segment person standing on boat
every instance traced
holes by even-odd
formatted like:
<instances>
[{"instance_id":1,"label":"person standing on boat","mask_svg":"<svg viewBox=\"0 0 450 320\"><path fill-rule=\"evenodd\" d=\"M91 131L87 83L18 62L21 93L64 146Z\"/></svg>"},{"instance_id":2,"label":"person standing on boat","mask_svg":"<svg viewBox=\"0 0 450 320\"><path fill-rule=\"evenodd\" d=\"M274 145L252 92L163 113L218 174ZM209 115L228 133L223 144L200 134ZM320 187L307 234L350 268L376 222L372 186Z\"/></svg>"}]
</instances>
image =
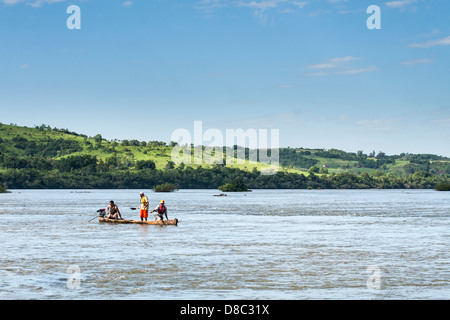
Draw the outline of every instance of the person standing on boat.
<instances>
[{"instance_id":1,"label":"person standing on boat","mask_svg":"<svg viewBox=\"0 0 450 320\"><path fill-rule=\"evenodd\" d=\"M116 219L116 220L120 218L121 221L123 219L121 215L120 211L118 207L114 202L115 201L111 200L106 210L107 213L106 218L109 219Z\"/></svg>"},{"instance_id":2,"label":"person standing on boat","mask_svg":"<svg viewBox=\"0 0 450 320\"><path fill-rule=\"evenodd\" d=\"M140 192L140 217L142 222L145 218L145 221L147 221L148 215L149 202L148 199L143 192Z\"/></svg>"},{"instance_id":3,"label":"person standing on boat","mask_svg":"<svg viewBox=\"0 0 450 320\"><path fill-rule=\"evenodd\" d=\"M150 212L158 212L153 216L155 216L155 220L163 220L163 215L165 215L166 219L167 220L168 220L167 211L167 209L165 205L164 200L161 200L160 204L154 209Z\"/></svg>"}]
</instances>

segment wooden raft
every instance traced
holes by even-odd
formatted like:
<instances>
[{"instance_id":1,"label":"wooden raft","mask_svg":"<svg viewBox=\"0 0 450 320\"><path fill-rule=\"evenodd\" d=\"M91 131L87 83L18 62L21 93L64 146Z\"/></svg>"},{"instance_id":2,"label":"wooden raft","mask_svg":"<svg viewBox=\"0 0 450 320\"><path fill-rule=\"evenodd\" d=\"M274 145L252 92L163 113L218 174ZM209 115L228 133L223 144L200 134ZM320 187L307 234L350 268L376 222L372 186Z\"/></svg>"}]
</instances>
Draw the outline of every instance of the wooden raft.
<instances>
[{"instance_id":1,"label":"wooden raft","mask_svg":"<svg viewBox=\"0 0 450 320\"><path fill-rule=\"evenodd\" d=\"M99 217L99 222L117 223L130 224L137 224L158 225L177 225L178 223L178 219L174 219L164 220L163 221L159 220L157 221L153 220L143 221L137 220L133 220L121 219L123 220L110 219Z\"/></svg>"}]
</instances>

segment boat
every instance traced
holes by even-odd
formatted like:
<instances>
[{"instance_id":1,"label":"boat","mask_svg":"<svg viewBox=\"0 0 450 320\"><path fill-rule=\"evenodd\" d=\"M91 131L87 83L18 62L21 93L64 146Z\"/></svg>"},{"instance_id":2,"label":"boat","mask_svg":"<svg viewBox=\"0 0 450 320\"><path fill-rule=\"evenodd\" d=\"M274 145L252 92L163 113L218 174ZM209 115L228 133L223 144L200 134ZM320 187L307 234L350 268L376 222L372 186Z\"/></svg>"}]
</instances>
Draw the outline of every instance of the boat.
<instances>
[{"instance_id":1,"label":"boat","mask_svg":"<svg viewBox=\"0 0 450 320\"><path fill-rule=\"evenodd\" d=\"M120 220L114 219L110 219L102 217L99 217L99 222L113 223L132 224L136 224L157 225L175 225L175 227L178 223L178 219L160 220L152 220L144 221L136 220L118 219Z\"/></svg>"}]
</instances>

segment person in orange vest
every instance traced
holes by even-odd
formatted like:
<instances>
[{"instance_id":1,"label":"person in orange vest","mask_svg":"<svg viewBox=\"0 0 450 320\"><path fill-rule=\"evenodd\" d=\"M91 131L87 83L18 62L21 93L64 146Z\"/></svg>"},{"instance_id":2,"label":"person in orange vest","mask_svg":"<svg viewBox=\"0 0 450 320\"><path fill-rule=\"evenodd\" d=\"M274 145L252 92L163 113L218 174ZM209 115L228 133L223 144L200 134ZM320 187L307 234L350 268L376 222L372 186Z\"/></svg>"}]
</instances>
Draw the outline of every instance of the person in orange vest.
<instances>
[{"instance_id":1,"label":"person in orange vest","mask_svg":"<svg viewBox=\"0 0 450 320\"><path fill-rule=\"evenodd\" d=\"M166 219L167 220L168 220L167 211L167 209L165 205L164 200L161 200L159 205L154 209L150 212L158 212L153 216L155 216L155 220L163 220L163 215L165 215Z\"/></svg>"},{"instance_id":2,"label":"person in orange vest","mask_svg":"<svg viewBox=\"0 0 450 320\"><path fill-rule=\"evenodd\" d=\"M142 222L145 218L145 221L147 221L148 215L148 211L149 203L148 199L143 192L140 192L140 217Z\"/></svg>"}]
</instances>

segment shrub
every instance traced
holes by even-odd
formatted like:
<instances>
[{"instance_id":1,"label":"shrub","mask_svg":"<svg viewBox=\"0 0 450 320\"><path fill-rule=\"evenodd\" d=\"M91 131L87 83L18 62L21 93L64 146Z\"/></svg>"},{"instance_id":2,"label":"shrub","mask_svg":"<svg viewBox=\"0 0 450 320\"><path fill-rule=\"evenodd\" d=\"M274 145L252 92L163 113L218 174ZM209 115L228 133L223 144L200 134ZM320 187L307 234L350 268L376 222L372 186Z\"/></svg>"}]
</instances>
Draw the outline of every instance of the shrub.
<instances>
[{"instance_id":1,"label":"shrub","mask_svg":"<svg viewBox=\"0 0 450 320\"><path fill-rule=\"evenodd\" d=\"M238 178L227 184L220 186L218 189L224 192L241 192L250 191L247 187L242 179Z\"/></svg>"},{"instance_id":2,"label":"shrub","mask_svg":"<svg viewBox=\"0 0 450 320\"><path fill-rule=\"evenodd\" d=\"M450 183L439 183L435 186L435 190L440 191L450 191Z\"/></svg>"},{"instance_id":3,"label":"shrub","mask_svg":"<svg viewBox=\"0 0 450 320\"><path fill-rule=\"evenodd\" d=\"M165 183L160 185L154 186L153 191L156 192L172 192L178 190L178 188L176 185L169 183Z\"/></svg>"}]
</instances>

